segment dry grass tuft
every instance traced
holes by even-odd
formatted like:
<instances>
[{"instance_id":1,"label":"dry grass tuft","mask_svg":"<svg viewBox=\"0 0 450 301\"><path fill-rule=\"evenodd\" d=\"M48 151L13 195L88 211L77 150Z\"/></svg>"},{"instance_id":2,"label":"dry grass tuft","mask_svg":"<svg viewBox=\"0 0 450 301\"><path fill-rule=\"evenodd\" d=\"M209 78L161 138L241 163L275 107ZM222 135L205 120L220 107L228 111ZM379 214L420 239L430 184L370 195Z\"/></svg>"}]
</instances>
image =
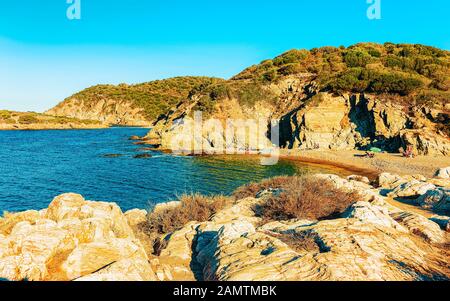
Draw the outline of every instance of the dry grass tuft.
<instances>
[{"instance_id":1,"label":"dry grass tuft","mask_svg":"<svg viewBox=\"0 0 450 301\"><path fill-rule=\"evenodd\" d=\"M198 194L193 194L191 195L184 195L179 198L180 205L174 207L170 207L155 211L149 212L145 228L146 232L149 233L165 234L170 233L181 228L186 224L192 221L203 222L208 220L217 212L232 202L230 198L223 196L219 196L209 197Z\"/></svg>"},{"instance_id":2,"label":"dry grass tuft","mask_svg":"<svg viewBox=\"0 0 450 301\"><path fill-rule=\"evenodd\" d=\"M208 220L217 212L233 202L231 198L223 196L217 196L209 197L198 194L184 195L178 198L180 204L176 206L160 207L155 211L153 207L149 211L146 222L139 225L140 233L145 236L149 244L151 254L159 256L162 250L166 249L168 234L180 229L188 223L192 221L203 222Z\"/></svg>"},{"instance_id":3,"label":"dry grass tuft","mask_svg":"<svg viewBox=\"0 0 450 301\"><path fill-rule=\"evenodd\" d=\"M316 233L308 232L303 232L301 233L288 233L276 236L278 239L285 243L291 248L296 251L300 253L307 253L311 252L316 253L329 251L323 248L319 241Z\"/></svg>"},{"instance_id":4,"label":"dry grass tuft","mask_svg":"<svg viewBox=\"0 0 450 301\"><path fill-rule=\"evenodd\" d=\"M258 182L250 183L240 187L234 191L233 195L237 200L242 199L249 197L254 197L260 192L267 189L283 189L292 179L297 177L279 176L281 177L276 177L265 180Z\"/></svg>"},{"instance_id":5,"label":"dry grass tuft","mask_svg":"<svg viewBox=\"0 0 450 301\"><path fill-rule=\"evenodd\" d=\"M259 184L250 184L240 188L233 194L237 198L255 196L259 191L270 188L275 189L280 189L281 192L277 195L273 195L268 198L267 202L254 210L265 220L288 220L297 218L302 219L322 220L336 217L351 205L360 199L359 193L351 192L336 188L333 184L328 181L311 177L279 177L264 181Z\"/></svg>"}]
</instances>

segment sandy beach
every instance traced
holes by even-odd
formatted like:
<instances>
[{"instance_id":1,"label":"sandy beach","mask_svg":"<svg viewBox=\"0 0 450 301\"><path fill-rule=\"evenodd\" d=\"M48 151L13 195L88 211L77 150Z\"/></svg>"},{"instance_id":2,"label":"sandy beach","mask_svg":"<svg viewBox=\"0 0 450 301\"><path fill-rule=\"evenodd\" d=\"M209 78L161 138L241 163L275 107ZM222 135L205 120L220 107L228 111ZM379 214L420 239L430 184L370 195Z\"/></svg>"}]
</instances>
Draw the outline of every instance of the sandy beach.
<instances>
[{"instance_id":1,"label":"sandy beach","mask_svg":"<svg viewBox=\"0 0 450 301\"><path fill-rule=\"evenodd\" d=\"M374 176L382 172L388 172L401 175L414 174L420 174L428 177L432 177L436 170L442 167L450 166L450 156L418 156L414 158L405 158L398 154L384 153L376 154L374 158L370 158L364 157L364 151L348 150L335 151L329 150L281 150L281 157L283 158L305 162L314 163L325 164L352 170L356 172Z\"/></svg>"}]
</instances>

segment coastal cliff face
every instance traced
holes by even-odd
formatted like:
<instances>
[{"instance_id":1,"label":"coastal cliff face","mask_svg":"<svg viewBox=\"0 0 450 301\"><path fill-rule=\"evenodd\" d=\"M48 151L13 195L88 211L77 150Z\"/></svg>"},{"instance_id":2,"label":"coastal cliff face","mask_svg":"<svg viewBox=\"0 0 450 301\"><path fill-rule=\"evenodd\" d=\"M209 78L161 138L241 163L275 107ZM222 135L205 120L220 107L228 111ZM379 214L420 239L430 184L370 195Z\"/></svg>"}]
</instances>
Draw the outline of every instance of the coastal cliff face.
<instances>
[{"instance_id":1,"label":"coastal cliff face","mask_svg":"<svg viewBox=\"0 0 450 301\"><path fill-rule=\"evenodd\" d=\"M72 118L97 120L103 123L113 125L145 126L149 126L150 122L145 118L140 108L134 108L131 102L127 101L117 101L109 99L102 99L94 103L86 103L83 101L76 98L71 98L51 109L45 112L47 114L57 116L67 116Z\"/></svg>"},{"instance_id":2,"label":"coastal cliff face","mask_svg":"<svg viewBox=\"0 0 450 301\"><path fill-rule=\"evenodd\" d=\"M427 280L446 280L450 279L449 258L449 216L433 215L432 211L448 214L450 207L449 191L450 185L450 167L439 171L434 178L429 179L418 175L403 177L386 173L379 176L375 188L364 177L352 176L345 179L334 175L316 175L315 177L345 191L358 193L358 199L338 216L321 220L292 219L276 221L267 221L258 215L258 208L266 203L270 197L281 192L269 187L253 196L236 200L203 222L192 221L170 232L160 235L158 249L155 253L155 240L150 240L143 230L147 219L147 211L136 209L123 213L115 203L85 201L81 195L67 194L56 197L47 209L5 215L0 221L0 277L12 280L143 280L147 281L178 280ZM392 204L392 199L413 199L418 209L405 210ZM154 210L177 210L178 202L158 205Z\"/></svg>"},{"instance_id":3,"label":"coastal cliff face","mask_svg":"<svg viewBox=\"0 0 450 301\"><path fill-rule=\"evenodd\" d=\"M444 109L423 107L418 109L412 114L405 112L405 108L392 96L381 96L370 94L362 94L347 93L339 95L318 90L314 80L308 80L307 74L286 78L278 83L265 86L261 88L275 96L277 102L257 101L250 106L243 105L235 98L226 98L215 104L213 108L206 116L207 121L209 118L220 120L225 129L226 119L241 120L264 120L265 127L269 128L270 122L273 118L279 123L280 135L280 147L291 149L331 149L335 150L362 149L371 145L387 151L396 152L401 147L413 146L414 153L418 155L450 155L450 138L442 131L443 121L448 120L448 115ZM152 131L144 138L164 149L171 149L173 137L185 134L181 120L187 116L192 116L194 111L200 107L201 94L176 106L154 124ZM206 129L202 131L203 144L209 147L215 143L211 138L215 136L213 130ZM235 148L248 149L248 145L243 141L235 141ZM266 131L264 136L269 137L271 131Z\"/></svg>"},{"instance_id":4,"label":"coastal cliff face","mask_svg":"<svg viewBox=\"0 0 450 301\"><path fill-rule=\"evenodd\" d=\"M270 128L270 120L278 121L280 128L280 147L296 149L364 149L375 147L388 151L397 151L401 147L411 147L416 155L448 155L450 148L449 132L450 86L450 52L423 45L361 43L348 47L325 47L309 50L291 50L273 59L264 61L257 65L251 66L229 80L198 88L192 91L187 99L181 101L159 117L146 140L164 149L170 149L173 136L189 135L183 122L186 117L192 117L194 111L202 111L205 119L210 118L219 120L224 128L227 119L265 119L265 127ZM200 141L204 146L213 147L219 140L213 130L202 129ZM247 143L235 138L233 143L236 148L250 150ZM266 129L265 136L272 137L271 131ZM251 136L257 130L249 129Z\"/></svg>"},{"instance_id":5,"label":"coastal cliff face","mask_svg":"<svg viewBox=\"0 0 450 301\"><path fill-rule=\"evenodd\" d=\"M94 119L109 124L150 126L154 129L145 138L150 143L165 149L172 149L173 137L192 136L183 120L194 115L197 110L203 112L203 120L215 119L225 128L227 119L263 121L257 128L247 128L248 136L262 140L256 147L236 135L225 145L220 145L220 149L231 148L250 151L266 148L272 144L267 137L272 137L270 126L272 119L280 124L280 147L295 149L364 149L376 147L386 151L397 151L401 147L411 147L416 155L448 155L450 150L450 52L432 47L418 44L392 44L360 43L347 47L326 47L303 50L294 49L250 67L228 80L204 77L180 77L134 85L100 85L88 88L68 98L46 113L58 116ZM213 151L224 140L215 129L197 130L196 144Z\"/></svg>"}]
</instances>

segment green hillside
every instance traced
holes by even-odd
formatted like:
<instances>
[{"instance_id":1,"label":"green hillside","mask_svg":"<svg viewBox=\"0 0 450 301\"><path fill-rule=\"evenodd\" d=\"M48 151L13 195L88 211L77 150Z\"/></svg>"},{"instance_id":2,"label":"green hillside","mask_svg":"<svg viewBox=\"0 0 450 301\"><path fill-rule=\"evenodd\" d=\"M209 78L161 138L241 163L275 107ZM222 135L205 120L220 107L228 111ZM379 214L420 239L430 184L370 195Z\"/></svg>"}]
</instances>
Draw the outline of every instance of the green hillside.
<instances>
[{"instance_id":1,"label":"green hillside","mask_svg":"<svg viewBox=\"0 0 450 301\"><path fill-rule=\"evenodd\" d=\"M211 85L211 84L222 81L221 79L205 77L176 77L171 79L160 80L133 85L122 84L118 85L99 85L88 88L68 98L69 99L76 99L88 106L100 99L104 99L120 101L130 101L135 107L143 109L146 116L149 120L153 120L184 98L187 98L193 89Z\"/></svg>"},{"instance_id":2,"label":"green hillside","mask_svg":"<svg viewBox=\"0 0 450 301\"><path fill-rule=\"evenodd\" d=\"M160 115L166 112L175 105L193 95L200 98L196 108L208 112L212 111L216 102L225 98L235 98L243 105L250 107L258 101L276 103L278 99L267 86L278 82L289 76L301 75L314 81L320 91L327 91L341 94L346 92L359 93L364 92L385 96L410 108L420 105L442 108L450 101L450 52L432 47L415 44L400 44L386 43L382 45L373 43L360 43L349 47L325 47L308 50L290 50L274 58L263 61L244 70L229 80L206 77L179 77L133 85L122 84L118 85L98 85L84 90L68 98L77 100L88 109L90 105L102 99L121 101L129 101L135 108L142 108L145 116L149 120L154 120Z\"/></svg>"},{"instance_id":3,"label":"green hillside","mask_svg":"<svg viewBox=\"0 0 450 301\"><path fill-rule=\"evenodd\" d=\"M244 70L227 81L217 82L208 86L202 86L204 90L196 91L201 96L196 108L210 113L213 109L216 102L224 98L236 98L240 104L251 107L256 101L265 101L271 103L277 103L278 99L270 89L263 89L270 84L275 84L289 76L296 76L301 75L309 78L317 84L320 91L327 91L339 94L347 92L358 93L365 92L387 97L410 109L423 105L443 109L450 100L450 52L432 47L421 45L384 43L384 45L372 43L362 43L347 47L325 47L308 50L290 50L272 59L265 60Z\"/></svg>"}]
</instances>

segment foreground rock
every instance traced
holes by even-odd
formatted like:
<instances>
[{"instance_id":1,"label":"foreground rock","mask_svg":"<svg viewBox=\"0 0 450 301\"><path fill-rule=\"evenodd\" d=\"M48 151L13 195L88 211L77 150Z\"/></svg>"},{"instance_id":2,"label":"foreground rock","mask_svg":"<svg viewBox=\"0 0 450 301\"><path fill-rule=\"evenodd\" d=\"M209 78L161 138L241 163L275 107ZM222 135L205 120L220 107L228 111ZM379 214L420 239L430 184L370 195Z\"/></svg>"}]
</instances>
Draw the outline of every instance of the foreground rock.
<instances>
[{"instance_id":1,"label":"foreground rock","mask_svg":"<svg viewBox=\"0 0 450 301\"><path fill-rule=\"evenodd\" d=\"M387 173L380 174L378 178L378 186L389 196L401 200L411 200L416 204L425 209L440 213L450 213L450 179L446 177L449 168L443 168L436 171L434 178L428 179L422 175L404 176L394 175Z\"/></svg>"},{"instance_id":2,"label":"foreground rock","mask_svg":"<svg viewBox=\"0 0 450 301\"><path fill-rule=\"evenodd\" d=\"M445 167L447 168L442 168L437 171L435 175L437 177L435 178L450 179L450 167Z\"/></svg>"},{"instance_id":3,"label":"foreground rock","mask_svg":"<svg viewBox=\"0 0 450 301\"><path fill-rule=\"evenodd\" d=\"M296 219L279 221L262 220L257 213L259 207L273 194L280 193L275 189L262 191L258 196L237 200L217 213L205 222L192 221L174 232L161 235L157 249L140 225L146 220L147 211L134 209L123 214L119 207L113 203L91 202L76 194L65 194L54 199L47 209L39 211L29 211L5 216L0 222L0 278L15 280L153 280L157 281L174 280L350 280L450 280L448 228L449 217L441 215L428 218L416 212L405 211L390 204L387 197L382 195L386 189L372 187L365 178L352 176L344 179L334 175L316 175L322 180L329 181L341 189L358 192L361 198L336 218L321 221ZM417 176L407 179L393 175L381 175L378 183L387 186L395 186L391 191L398 191L397 187L421 178L425 184L430 180ZM154 210L176 209L179 203L174 202L157 206Z\"/></svg>"},{"instance_id":4,"label":"foreground rock","mask_svg":"<svg viewBox=\"0 0 450 301\"><path fill-rule=\"evenodd\" d=\"M193 118L194 112L202 101L202 95L195 95L170 109L164 117L157 120L146 138L154 140L162 149L173 150L207 151L220 153L225 148L229 147L250 152L256 150L262 150L272 145L268 139L271 119L276 118L280 128L280 147L287 149L310 150L314 149L333 150L353 150L375 146L385 151L398 152L400 148L410 148L414 155L443 156L450 154L450 139L444 132L435 129L441 126L437 119L417 108L414 116L405 115L404 106L393 99L379 99L378 95L345 93L341 95L320 91L314 79L304 73L302 76L290 76L264 87L266 95L273 94L279 101L278 103L259 101L249 107L230 95L216 101L210 117L221 122L221 127L226 128L224 118L235 120L258 120L263 122L264 126L258 130L256 125L252 127L244 125L238 127L249 131L251 137L257 137L259 144L253 143L250 147L249 142L236 135L230 140L215 127L204 127L201 132L194 132L188 121ZM181 146L178 141L187 142ZM437 113L447 116L445 112Z\"/></svg>"},{"instance_id":5,"label":"foreground rock","mask_svg":"<svg viewBox=\"0 0 450 301\"><path fill-rule=\"evenodd\" d=\"M84 200L82 196L74 194L65 194L55 198L48 208L40 211L31 211L9 215L0 220L0 277L12 280L155 280L155 275L152 271L147 256L141 243L135 236L125 216L117 205L112 203L92 202Z\"/></svg>"}]
</instances>

